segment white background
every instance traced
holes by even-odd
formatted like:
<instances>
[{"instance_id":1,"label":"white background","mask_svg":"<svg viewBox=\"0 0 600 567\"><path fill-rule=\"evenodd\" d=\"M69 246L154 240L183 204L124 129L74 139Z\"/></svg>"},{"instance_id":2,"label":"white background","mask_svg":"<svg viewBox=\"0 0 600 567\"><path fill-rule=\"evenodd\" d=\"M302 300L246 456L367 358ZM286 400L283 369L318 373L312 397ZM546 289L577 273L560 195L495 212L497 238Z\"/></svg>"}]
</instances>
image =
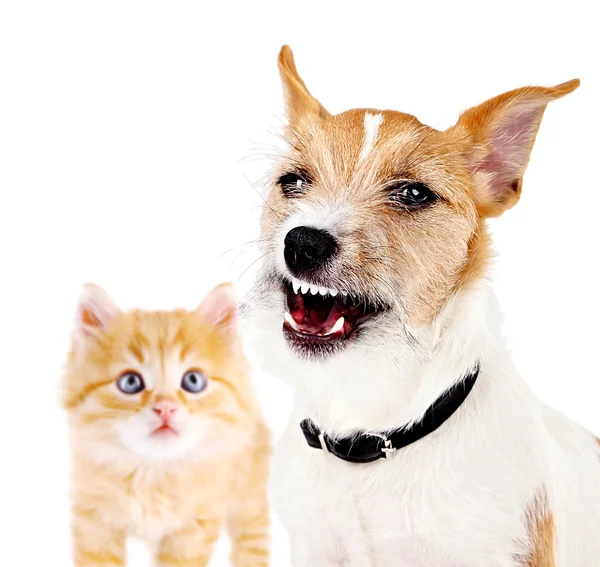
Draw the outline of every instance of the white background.
<instances>
[{"instance_id":1,"label":"white background","mask_svg":"<svg viewBox=\"0 0 600 567\"><path fill-rule=\"evenodd\" d=\"M281 43L291 43L308 86L331 112L362 106L400 109L417 115L424 122L442 129L455 121L458 111L511 88L531 84L553 85L580 76L582 88L547 109L518 207L493 224L499 258L495 268L495 286L506 313L506 331L518 366L538 395L600 434L600 374L597 366L599 305L598 246L599 207L598 146L600 86L596 55L600 50L591 2L571 1L554 8L549 2L439 2L269 2L44 1L4 0L0 6L0 372L0 506L2 566L70 565L68 514L68 443L63 415L57 404L58 383L80 284L91 280L105 287L123 307L167 308L196 305L211 285L228 278L237 281L241 292L250 285L258 248L245 244L256 238L260 198L249 184L268 168L266 158L282 116L281 94L275 59ZM282 430L290 396L279 381L257 373L256 380L267 416L276 433ZM286 535L275 525L274 566L288 565ZM143 548L132 546L131 566L148 565ZM226 565L224 544L212 564Z\"/></svg>"}]
</instances>

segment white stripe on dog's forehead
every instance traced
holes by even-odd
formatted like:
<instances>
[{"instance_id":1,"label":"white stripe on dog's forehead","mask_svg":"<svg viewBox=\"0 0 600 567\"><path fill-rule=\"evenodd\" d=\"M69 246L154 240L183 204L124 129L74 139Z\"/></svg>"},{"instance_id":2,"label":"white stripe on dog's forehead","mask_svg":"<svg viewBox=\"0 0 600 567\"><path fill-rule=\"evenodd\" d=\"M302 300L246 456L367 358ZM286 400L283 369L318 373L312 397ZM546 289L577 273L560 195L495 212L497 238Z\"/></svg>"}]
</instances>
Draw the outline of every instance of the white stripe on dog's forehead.
<instances>
[{"instance_id":1,"label":"white stripe on dog's forehead","mask_svg":"<svg viewBox=\"0 0 600 567\"><path fill-rule=\"evenodd\" d=\"M377 139L379 128L383 120L383 114L373 114L365 111L364 123L365 131L365 137L359 158L359 162L364 160L369 155L373 148Z\"/></svg>"}]
</instances>

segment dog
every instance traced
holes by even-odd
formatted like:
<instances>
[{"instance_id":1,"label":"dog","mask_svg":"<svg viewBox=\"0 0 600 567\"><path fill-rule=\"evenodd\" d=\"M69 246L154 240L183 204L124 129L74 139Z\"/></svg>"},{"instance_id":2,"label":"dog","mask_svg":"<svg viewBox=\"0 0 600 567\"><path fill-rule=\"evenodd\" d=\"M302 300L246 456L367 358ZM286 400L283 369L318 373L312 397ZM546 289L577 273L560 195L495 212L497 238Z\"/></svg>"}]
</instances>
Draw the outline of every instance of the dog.
<instances>
[{"instance_id":1,"label":"dog","mask_svg":"<svg viewBox=\"0 0 600 567\"><path fill-rule=\"evenodd\" d=\"M486 219L499 216L518 202L526 166L547 104L576 90L578 79L551 88L525 87L502 94L462 113L456 124L445 131L433 130L408 113L357 108L333 116L313 97L298 73L290 47L284 46L278 58L288 122L284 135L289 149L274 165L261 217L262 266L244 307L245 317L257 334L266 369L288 380L296 390L291 420L278 445L273 464L272 497L290 538L293 567L597 567L600 563L600 445L594 435L541 403L516 371L502 336L499 308L486 278L492 254Z\"/></svg>"}]
</instances>

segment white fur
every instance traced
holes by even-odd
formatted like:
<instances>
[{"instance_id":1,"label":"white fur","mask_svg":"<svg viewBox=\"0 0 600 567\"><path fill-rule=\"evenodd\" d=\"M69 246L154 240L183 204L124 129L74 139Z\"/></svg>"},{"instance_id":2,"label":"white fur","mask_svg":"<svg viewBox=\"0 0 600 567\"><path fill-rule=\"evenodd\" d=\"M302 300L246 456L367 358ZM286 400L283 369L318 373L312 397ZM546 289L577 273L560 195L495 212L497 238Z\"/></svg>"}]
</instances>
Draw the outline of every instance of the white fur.
<instances>
[{"instance_id":1,"label":"white fur","mask_svg":"<svg viewBox=\"0 0 600 567\"><path fill-rule=\"evenodd\" d=\"M365 112L364 122L365 132L365 137L359 158L359 162L361 162L369 156L375 144L380 126L383 121L383 115L379 113L375 114Z\"/></svg>"},{"instance_id":2,"label":"white fur","mask_svg":"<svg viewBox=\"0 0 600 567\"><path fill-rule=\"evenodd\" d=\"M596 567L600 557L600 456L594 436L537 400L514 368L502 338L500 312L489 286L484 281L454 297L433 324L426 328L410 329L412 341L391 316L383 315L354 345L324 361L300 360L286 345L281 330L283 307L280 289L265 277L260 278L249 300L248 320L256 326L269 369L295 384L296 399L291 420L275 454L272 482L274 499L283 522L290 534L294 567L520 567L531 547L525 517L527 507L545 492L557 527L556 567ZM365 465L350 464L307 446L298 424L302 418L312 417L327 431L342 433L358 428L378 430L396 426L418 419L433 401L479 359L482 371L471 395L455 415L434 434L396 453L392 458Z\"/></svg>"}]
</instances>

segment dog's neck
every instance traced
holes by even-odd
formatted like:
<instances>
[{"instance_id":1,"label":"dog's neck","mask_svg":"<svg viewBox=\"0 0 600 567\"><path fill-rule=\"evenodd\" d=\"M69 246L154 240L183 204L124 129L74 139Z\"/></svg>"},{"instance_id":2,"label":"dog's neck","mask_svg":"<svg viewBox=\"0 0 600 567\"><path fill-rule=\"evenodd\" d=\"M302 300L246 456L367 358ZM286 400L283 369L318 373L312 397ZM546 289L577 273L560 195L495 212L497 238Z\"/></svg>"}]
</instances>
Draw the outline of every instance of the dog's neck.
<instances>
[{"instance_id":1,"label":"dog's neck","mask_svg":"<svg viewBox=\"0 0 600 567\"><path fill-rule=\"evenodd\" d=\"M350 347L348 351L325 363L310 363L302 369L302 376L297 382L295 414L313 418L324 428L342 433L354 429L384 430L419 420L430 404L478 362L482 363L482 376L492 366L497 369L498 364L510 364L500 333L501 316L494 296L488 285L481 282L477 286L462 291L450 300L443 310L431 325L383 339L379 337L370 344L365 340L362 344Z\"/></svg>"}]
</instances>

